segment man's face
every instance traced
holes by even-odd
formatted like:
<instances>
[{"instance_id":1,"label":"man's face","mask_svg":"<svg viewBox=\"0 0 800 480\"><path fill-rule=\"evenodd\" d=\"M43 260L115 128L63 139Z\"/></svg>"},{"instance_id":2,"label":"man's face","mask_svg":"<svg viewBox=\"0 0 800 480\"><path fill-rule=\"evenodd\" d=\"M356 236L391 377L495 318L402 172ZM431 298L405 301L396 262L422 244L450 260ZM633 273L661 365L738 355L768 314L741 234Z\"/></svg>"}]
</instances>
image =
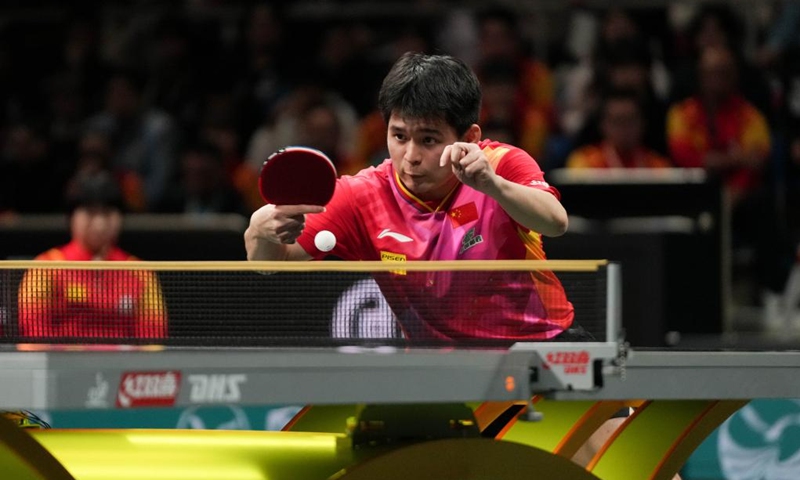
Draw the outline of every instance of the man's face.
<instances>
[{"instance_id":1,"label":"man's face","mask_svg":"<svg viewBox=\"0 0 800 480\"><path fill-rule=\"evenodd\" d=\"M95 254L103 254L116 243L121 230L122 216L118 209L104 206L84 206L76 208L71 217L71 229L73 238L91 252Z\"/></svg>"},{"instance_id":2,"label":"man's face","mask_svg":"<svg viewBox=\"0 0 800 480\"><path fill-rule=\"evenodd\" d=\"M403 118L393 113L388 121L387 143L390 156L394 168L402 182L409 191L422 200L438 200L444 197L458 181L449 166L439 167L439 161L445 147L459 140L456 130L443 120L430 120Z\"/></svg>"},{"instance_id":3,"label":"man's face","mask_svg":"<svg viewBox=\"0 0 800 480\"><path fill-rule=\"evenodd\" d=\"M700 86L702 94L705 98L712 100L721 100L734 93L737 87L737 77L736 64L734 58L728 50L721 48L709 48L703 51L699 64L700 80Z\"/></svg>"},{"instance_id":4,"label":"man's face","mask_svg":"<svg viewBox=\"0 0 800 480\"><path fill-rule=\"evenodd\" d=\"M637 105L633 100L623 99L614 99L608 101L604 109L602 123L602 130L605 140L618 149L625 151L635 148L639 145L643 131L642 119Z\"/></svg>"}]
</instances>

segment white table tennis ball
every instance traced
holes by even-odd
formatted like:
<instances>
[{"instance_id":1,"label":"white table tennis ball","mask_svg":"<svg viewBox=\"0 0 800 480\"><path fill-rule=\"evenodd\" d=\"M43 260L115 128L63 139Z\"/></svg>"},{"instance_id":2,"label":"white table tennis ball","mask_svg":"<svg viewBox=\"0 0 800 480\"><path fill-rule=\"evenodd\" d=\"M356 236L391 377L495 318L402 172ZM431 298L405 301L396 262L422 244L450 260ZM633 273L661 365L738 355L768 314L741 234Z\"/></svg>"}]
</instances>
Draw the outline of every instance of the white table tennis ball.
<instances>
[{"instance_id":1,"label":"white table tennis ball","mask_svg":"<svg viewBox=\"0 0 800 480\"><path fill-rule=\"evenodd\" d=\"M315 245L320 251L325 252L329 252L335 247L336 243L336 239L335 235L331 232L327 230L322 230L316 234L314 241Z\"/></svg>"}]
</instances>

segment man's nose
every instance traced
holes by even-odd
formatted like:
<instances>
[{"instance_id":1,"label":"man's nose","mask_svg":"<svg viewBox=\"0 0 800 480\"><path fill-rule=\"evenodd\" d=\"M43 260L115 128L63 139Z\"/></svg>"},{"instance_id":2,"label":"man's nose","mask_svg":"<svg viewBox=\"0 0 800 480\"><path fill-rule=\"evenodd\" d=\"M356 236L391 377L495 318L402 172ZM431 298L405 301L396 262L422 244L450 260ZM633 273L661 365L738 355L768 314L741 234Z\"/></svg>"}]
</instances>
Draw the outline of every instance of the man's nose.
<instances>
[{"instance_id":1,"label":"man's nose","mask_svg":"<svg viewBox=\"0 0 800 480\"><path fill-rule=\"evenodd\" d=\"M415 142L411 141L406 144L405 156L405 160L410 163L414 164L418 164L422 161L421 148L415 144Z\"/></svg>"}]
</instances>

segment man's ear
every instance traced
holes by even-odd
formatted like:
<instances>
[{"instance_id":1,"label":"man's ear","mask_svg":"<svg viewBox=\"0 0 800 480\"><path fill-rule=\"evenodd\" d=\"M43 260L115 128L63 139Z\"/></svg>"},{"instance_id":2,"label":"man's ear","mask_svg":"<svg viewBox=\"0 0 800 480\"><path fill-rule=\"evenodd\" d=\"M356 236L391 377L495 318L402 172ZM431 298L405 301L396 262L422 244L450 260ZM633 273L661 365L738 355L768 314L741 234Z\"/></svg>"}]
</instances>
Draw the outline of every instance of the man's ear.
<instances>
[{"instance_id":1,"label":"man's ear","mask_svg":"<svg viewBox=\"0 0 800 480\"><path fill-rule=\"evenodd\" d=\"M482 133L480 126L476 124L472 124L465 133L462 138L462 141L469 143L476 143L480 141Z\"/></svg>"}]
</instances>

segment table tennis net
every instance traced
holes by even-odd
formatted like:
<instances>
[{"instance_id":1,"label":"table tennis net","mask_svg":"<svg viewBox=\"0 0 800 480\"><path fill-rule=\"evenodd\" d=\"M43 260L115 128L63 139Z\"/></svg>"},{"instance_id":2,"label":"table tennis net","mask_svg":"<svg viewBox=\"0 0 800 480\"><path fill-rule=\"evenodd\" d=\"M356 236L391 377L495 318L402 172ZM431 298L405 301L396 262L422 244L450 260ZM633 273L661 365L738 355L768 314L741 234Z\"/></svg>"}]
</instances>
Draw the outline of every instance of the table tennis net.
<instances>
[{"instance_id":1,"label":"table tennis net","mask_svg":"<svg viewBox=\"0 0 800 480\"><path fill-rule=\"evenodd\" d=\"M608 278L605 262L409 262L391 267L384 262L191 262L84 262L80 263L18 262L0 267L0 343L131 344L156 344L194 346L305 346L374 345L501 345L553 334L571 322L571 333L578 325L589 334L579 338L606 341Z\"/></svg>"}]
</instances>

